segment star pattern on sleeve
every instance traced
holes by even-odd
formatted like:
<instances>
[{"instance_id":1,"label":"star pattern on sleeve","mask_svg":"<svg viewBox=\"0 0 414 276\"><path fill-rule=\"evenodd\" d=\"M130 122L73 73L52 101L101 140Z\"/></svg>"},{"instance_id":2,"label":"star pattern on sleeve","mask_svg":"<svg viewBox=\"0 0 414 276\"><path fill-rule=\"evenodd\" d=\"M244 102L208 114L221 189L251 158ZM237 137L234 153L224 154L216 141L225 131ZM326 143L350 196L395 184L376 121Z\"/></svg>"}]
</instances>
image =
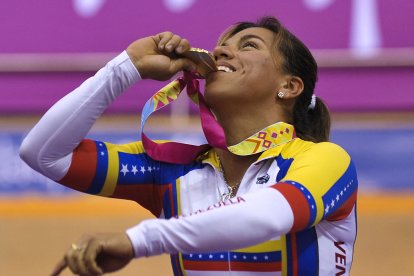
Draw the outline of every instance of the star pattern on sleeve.
<instances>
[{"instance_id":1,"label":"star pattern on sleeve","mask_svg":"<svg viewBox=\"0 0 414 276\"><path fill-rule=\"evenodd\" d=\"M279 252L248 253L246 252L221 252L215 253L183 254L183 258L187 260L208 261L228 261L230 260L244 262L270 262L279 261L281 257Z\"/></svg>"},{"instance_id":2,"label":"star pattern on sleeve","mask_svg":"<svg viewBox=\"0 0 414 276\"><path fill-rule=\"evenodd\" d=\"M140 166L139 165L140 169L138 169L138 165L126 164L121 163L121 168L120 172L125 176L129 173L133 173L133 175L135 175L139 172L143 174L141 175L144 175L148 173L152 173L160 170L160 167L152 166Z\"/></svg>"},{"instance_id":3,"label":"star pattern on sleeve","mask_svg":"<svg viewBox=\"0 0 414 276\"><path fill-rule=\"evenodd\" d=\"M327 213L333 212L333 209L344 200L344 197L348 198L353 191L353 188L354 180L352 180L344 186L337 194L334 194L332 198L327 201L328 202L325 206L325 216L329 214Z\"/></svg>"}]
</instances>

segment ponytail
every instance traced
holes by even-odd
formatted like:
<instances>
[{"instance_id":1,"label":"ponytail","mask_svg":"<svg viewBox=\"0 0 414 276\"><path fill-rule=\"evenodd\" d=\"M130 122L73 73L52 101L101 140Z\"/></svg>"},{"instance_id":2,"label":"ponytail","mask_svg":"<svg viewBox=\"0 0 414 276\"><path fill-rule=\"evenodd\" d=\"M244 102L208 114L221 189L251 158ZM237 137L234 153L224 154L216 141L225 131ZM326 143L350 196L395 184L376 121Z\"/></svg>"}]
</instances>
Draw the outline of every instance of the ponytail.
<instances>
[{"instance_id":1,"label":"ponytail","mask_svg":"<svg viewBox=\"0 0 414 276\"><path fill-rule=\"evenodd\" d=\"M308 108L310 102L302 100L306 98L301 95L297 100L294 107L293 112L293 124L295 127L296 133L298 137L304 140L316 142L320 142L329 141L330 129L331 123L330 114L328 108L324 102L318 97L316 97L315 108Z\"/></svg>"}]
</instances>

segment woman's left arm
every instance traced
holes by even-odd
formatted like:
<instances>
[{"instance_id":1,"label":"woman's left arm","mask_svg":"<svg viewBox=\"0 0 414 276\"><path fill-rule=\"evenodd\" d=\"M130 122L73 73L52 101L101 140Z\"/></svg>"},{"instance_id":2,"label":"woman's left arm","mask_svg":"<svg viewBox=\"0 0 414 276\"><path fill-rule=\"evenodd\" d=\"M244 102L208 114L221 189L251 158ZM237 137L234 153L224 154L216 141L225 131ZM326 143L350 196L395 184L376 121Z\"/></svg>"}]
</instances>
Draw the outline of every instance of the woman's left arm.
<instances>
[{"instance_id":1,"label":"woman's left arm","mask_svg":"<svg viewBox=\"0 0 414 276\"><path fill-rule=\"evenodd\" d=\"M152 219L146 220L124 233L118 233L103 235L96 235L85 238L77 243L77 247L69 249L64 257L56 267L52 275L58 275L65 267L69 266L73 273L84 275L93 275L105 272L110 272L123 267L133 258L158 255L164 253L214 252L220 250L227 250L241 248L263 242L271 238L289 231L293 224L293 214L287 201L279 191L271 188L267 188L254 193L236 197L226 201L217 203L203 211L183 217L168 219ZM110 260L109 262L97 262L103 259Z\"/></svg>"}]
</instances>

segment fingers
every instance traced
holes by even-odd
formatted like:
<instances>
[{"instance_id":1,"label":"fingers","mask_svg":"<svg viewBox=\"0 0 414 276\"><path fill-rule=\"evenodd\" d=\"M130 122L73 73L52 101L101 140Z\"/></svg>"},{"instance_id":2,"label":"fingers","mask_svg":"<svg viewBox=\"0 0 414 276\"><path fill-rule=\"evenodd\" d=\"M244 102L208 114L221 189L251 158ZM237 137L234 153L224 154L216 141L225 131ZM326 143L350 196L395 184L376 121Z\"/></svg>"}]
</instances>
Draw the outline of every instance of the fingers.
<instances>
[{"instance_id":1,"label":"fingers","mask_svg":"<svg viewBox=\"0 0 414 276\"><path fill-rule=\"evenodd\" d=\"M83 257L83 263L86 271L92 275L102 275L103 273L102 269L98 266L96 260L97 260L97 256L103 249L103 243L97 240L91 240L88 245L88 246L85 251Z\"/></svg>"},{"instance_id":2,"label":"fingers","mask_svg":"<svg viewBox=\"0 0 414 276\"><path fill-rule=\"evenodd\" d=\"M177 35L170 32L164 32L155 36L154 39L158 45L158 49L161 51L164 51L168 53L174 53L181 54L190 49L190 44L188 40L184 39Z\"/></svg>"},{"instance_id":3,"label":"fingers","mask_svg":"<svg viewBox=\"0 0 414 276\"><path fill-rule=\"evenodd\" d=\"M83 258L85 249L83 246L79 248L72 248L72 249L69 253L66 258L66 262L67 262L70 269L76 274L83 275L87 275L87 270L83 262Z\"/></svg>"},{"instance_id":4,"label":"fingers","mask_svg":"<svg viewBox=\"0 0 414 276\"><path fill-rule=\"evenodd\" d=\"M60 275L60 274L67 266L67 264L65 258L63 258L55 267L51 274L51 276L56 276Z\"/></svg>"},{"instance_id":5,"label":"fingers","mask_svg":"<svg viewBox=\"0 0 414 276\"><path fill-rule=\"evenodd\" d=\"M181 59L172 60L171 63L170 70L171 74L174 74L178 72L179 71L183 70L191 72L196 70L196 64L192 61L186 58L179 58Z\"/></svg>"},{"instance_id":6,"label":"fingers","mask_svg":"<svg viewBox=\"0 0 414 276\"><path fill-rule=\"evenodd\" d=\"M99 252L100 248L98 242L92 238L89 238L83 242L79 242L78 245L72 244L71 248L67 251L64 257L56 266L53 271L51 275L54 276L60 275L61 272L67 267L76 275L102 275L103 271L100 269L96 263L96 257Z\"/></svg>"}]
</instances>

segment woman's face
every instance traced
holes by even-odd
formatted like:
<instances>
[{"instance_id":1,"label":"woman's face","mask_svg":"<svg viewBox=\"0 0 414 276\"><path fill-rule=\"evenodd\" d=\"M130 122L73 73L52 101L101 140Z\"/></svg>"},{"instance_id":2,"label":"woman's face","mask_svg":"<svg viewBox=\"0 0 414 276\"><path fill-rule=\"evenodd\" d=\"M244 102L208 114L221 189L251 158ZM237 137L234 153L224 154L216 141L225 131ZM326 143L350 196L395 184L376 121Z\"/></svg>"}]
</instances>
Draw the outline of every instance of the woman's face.
<instances>
[{"instance_id":1,"label":"woman's face","mask_svg":"<svg viewBox=\"0 0 414 276\"><path fill-rule=\"evenodd\" d=\"M258 27L243 30L228 38L220 45L216 47L213 53L217 61L218 71L210 74L206 79L205 95L207 103L214 109L218 104L244 104L264 103L270 99L273 103L277 93L282 84L281 57L274 51L274 34L272 31Z\"/></svg>"}]
</instances>

